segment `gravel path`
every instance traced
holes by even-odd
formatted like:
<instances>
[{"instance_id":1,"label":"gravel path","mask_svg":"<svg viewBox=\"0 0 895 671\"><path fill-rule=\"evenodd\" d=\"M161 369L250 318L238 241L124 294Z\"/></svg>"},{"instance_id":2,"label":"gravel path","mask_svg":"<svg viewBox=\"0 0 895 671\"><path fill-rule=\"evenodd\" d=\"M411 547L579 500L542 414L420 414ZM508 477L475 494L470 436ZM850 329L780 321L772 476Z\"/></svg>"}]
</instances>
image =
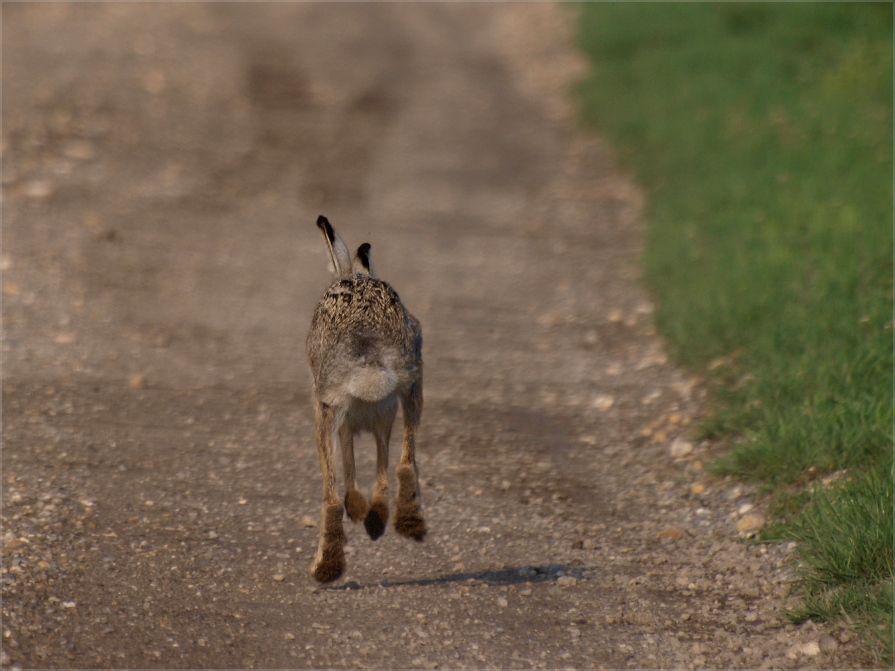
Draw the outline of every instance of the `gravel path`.
<instances>
[{"instance_id":1,"label":"gravel path","mask_svg":"<svg viewBox=\"0 0 895 671\"><path fill-rule=\"evenodd\" d=\"M761 504L746 488L707 479L701 465L710 446L692 444L689 430L703 406L700 385L669 364L651 323L652 305L637 281L642 198L598 140L576 131L567 89L583 67L572 52L568 19L558 5L334 4L21 4L3 6L3 460L2 665L6 668L233 668L338 667L405 668L843 667L861 665L857 638L840 625L786 625L790 548L749 545L743 538L761 522ZM389 532L374 545L360 527L348 526L348 571L340 582L321 588L307 574L316 544L320 484L303 342L314 304L329 281L326 253L313 222L323 212L350 242L371 241L377 267L424 325L427 398L418 452L429 537L421 546ZM361 479L372 484L375 449L365 438L357 447Z\"/></svg>"}]
</instances>

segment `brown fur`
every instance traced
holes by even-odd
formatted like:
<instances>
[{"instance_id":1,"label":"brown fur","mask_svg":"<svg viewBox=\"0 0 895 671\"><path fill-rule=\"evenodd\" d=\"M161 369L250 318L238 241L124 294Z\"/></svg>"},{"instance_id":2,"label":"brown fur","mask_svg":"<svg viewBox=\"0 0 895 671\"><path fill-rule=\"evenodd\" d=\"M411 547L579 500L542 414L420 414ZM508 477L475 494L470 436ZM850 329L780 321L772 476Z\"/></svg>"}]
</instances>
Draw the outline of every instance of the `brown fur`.
<instances>
[{"instance_id":1,"label":"brown fur","mask_svg":"<svg viewBox=\"0 0 895 671\"><path fill-rule=\"evenodd\" d=\"M345 506L348 516L351 521L356 523L364 520L368 513L368 505L363 495L356 489L349 489L346 495L345 502Z\"/></svg>"},{"instance_id":2,"label":"brown fur","mask_svg":"<svg viewBox=\"0 0 895 671\"><path fill-rule=\"evenodd\" d=\"M420 501L417 486L417 479L415 467L410 464L400 464L397 470L398 482L398 494L395 500L396 506L395 529L400 534L421 542L426 534L427 530L420 508Z\"/></svg>"},{"instance_id":3,"label":"brown fur","mask_svg":"<svg viewBox=\"0 0 895 671\"><path fill-rule=\"evenodd\" d=\"M343 511L342 504L325 505L322 517L321 532L321 540L316 559L312 567L312 575L317 581L325 583L335 580L342 575L345 567L344 545L346 541L342 523Z\"/></svg>"}]
</instances>

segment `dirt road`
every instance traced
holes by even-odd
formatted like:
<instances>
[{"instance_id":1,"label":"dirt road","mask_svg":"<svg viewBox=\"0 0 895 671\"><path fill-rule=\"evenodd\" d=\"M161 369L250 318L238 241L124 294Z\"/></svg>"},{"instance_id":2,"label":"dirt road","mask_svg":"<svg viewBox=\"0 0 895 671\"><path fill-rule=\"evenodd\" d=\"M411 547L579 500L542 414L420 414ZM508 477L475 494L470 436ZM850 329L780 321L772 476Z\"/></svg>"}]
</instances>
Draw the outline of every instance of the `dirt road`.
<instances>
[{"instance_id":1,"label":"dirt road","mask_svg":"<svg viewBox=\"0 0 895 671\"><path fill-rule=\"evenodd\" d=\"M700 468L704 447L687 442L690 422L699 411L700 387L670 365L651 324L652 306L637 281L640 196L615 170L600 143L575 131L567 92L578 66L559 5L318 4L65 4L3 5L3 667L277 668L291 667L460 668L844 666L855 662L855 640L842 628L786 625L781 613L790 578L785 547L761 548L740 543L735 530L755 502L742 487L707 480ZM327 255L313 221L322 212L354 246L369 240L377 267L423 324L426 398L418 455L429 536L421 546L389 532L374 544L361 527L349 527L348 569L342 581L322 588L307 575L316 544L320 490L304 341L314 304L328 284ZM357 446L361 479L372 485L375 449L368 439Z\"/></svg>"}]
</instances>

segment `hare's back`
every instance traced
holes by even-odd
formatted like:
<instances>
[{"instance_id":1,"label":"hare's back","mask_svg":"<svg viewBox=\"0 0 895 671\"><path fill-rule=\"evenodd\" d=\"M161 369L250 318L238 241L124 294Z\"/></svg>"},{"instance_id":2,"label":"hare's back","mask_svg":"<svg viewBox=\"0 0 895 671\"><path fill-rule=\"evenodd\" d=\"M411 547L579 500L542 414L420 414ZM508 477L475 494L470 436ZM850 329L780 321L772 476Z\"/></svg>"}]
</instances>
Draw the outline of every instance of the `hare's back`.
<instances>
[{"instance_id":1,"label":"hare's back","mask_svg":"<svg viewBox=\"0 0 895 671\"><path fill-rule=\"evenodd\" d=\"M318 304L313 318L307 344L312 367L319 361L333 356L337 352L365 358L384 348L404 351L420 338L418 322L407 312L393 288L385 282L365 275L353 275L342 278L330 286Z\"/></svg>"}]
</instances>

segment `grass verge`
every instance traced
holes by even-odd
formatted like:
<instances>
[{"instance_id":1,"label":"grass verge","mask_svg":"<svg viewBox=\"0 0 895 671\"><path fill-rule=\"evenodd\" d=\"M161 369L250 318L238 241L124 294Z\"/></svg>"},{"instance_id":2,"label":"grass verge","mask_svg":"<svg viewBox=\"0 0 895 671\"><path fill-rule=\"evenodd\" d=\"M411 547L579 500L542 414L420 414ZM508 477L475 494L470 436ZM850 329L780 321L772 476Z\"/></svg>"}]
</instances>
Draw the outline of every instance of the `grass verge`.
<instances>
[{"instance_id":1,"label":"grass verge","mask_svg":"<svg viewBox=\"0 0 895 671\"><path fill-rule=\"evenodd\" d=\"M675 4L595 3L581 6L580 46L592 58L592 72L579 91L584 120L604 132L650 193L645 264L647 281L657 298L657 321L680 362L707 373L714 381L714 415L703 428L706 436L726 438L738 445L714 467L716 471L760 482L778 493L783 534L800 542L805 606L794 617L828 618L845 615L878 633L880 654L892 660L893 234L892 4L888 3ZM843 469L850 475L831 488L811 486L822 474Z\"/></svg>"}]
</instances>

